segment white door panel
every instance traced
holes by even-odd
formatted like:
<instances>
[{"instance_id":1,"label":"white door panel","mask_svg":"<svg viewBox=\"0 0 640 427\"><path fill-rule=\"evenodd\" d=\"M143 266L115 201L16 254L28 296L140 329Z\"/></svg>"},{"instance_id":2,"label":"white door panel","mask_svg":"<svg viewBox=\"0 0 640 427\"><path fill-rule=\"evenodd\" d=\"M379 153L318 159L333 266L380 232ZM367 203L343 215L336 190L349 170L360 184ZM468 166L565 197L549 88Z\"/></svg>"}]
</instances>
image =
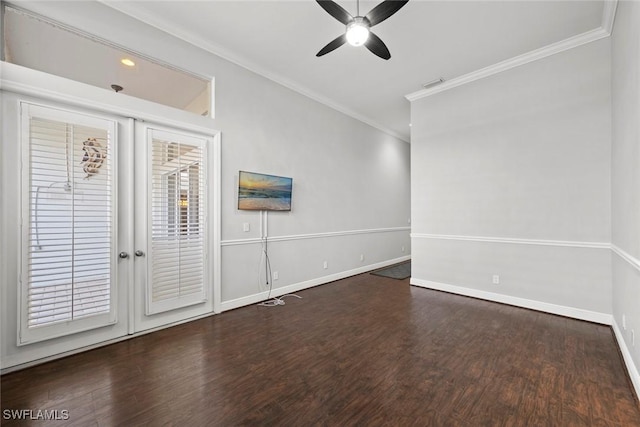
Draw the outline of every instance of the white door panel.
<instances>
[{"instance_id":1,"label":"white door panel","mask_svg":"<svg viewBox=\"0 0 640 427\"><path fill-rule=\"evenodd\" d=\"M117 132L125 122L118 117L81 111L59 106L20 101L18 107L20 111L21 177L21 242L20 259L21 271L18 291L18 346L72 335L80 332L100 329L100 334L116 338L126 333L127 301L120 293L129 286L123 278L129 267L120 263L117 256L120 239L117 226L131 220L121 215L118 208L119 146L128 141Z\"/></svg>"},{"instance_id":2,"label":"white door panel","mask_svg":"<svg viewBox=\"0 0 640 427\"><path fill-rule=\"evenodd\" d=\"M208 170L208 149L213 140L209 137L146 123L136 123L135 166L135 248L137 255L135 259L135 330L139 331L209 313L213 310L209 250L209 217L211 193Z\"/></svg>"},{"instance_id":3,"label":"white door panel","mask_svg":"<svg viewBox=\"0 0 640 427\"><path fill-rule=\"evenodd\" d=\"M219 277L219 222L219 180L213 176L219 173L219 137L190 132L158 126L109 113L20 95L1 93L4 116L2 150L2 228L13 231L2 237L2 287L2 367L12 366L80 349L141 332L213 313L215 300L219 305L220 289L214 285Z\"/></svg>"}]
</instances>

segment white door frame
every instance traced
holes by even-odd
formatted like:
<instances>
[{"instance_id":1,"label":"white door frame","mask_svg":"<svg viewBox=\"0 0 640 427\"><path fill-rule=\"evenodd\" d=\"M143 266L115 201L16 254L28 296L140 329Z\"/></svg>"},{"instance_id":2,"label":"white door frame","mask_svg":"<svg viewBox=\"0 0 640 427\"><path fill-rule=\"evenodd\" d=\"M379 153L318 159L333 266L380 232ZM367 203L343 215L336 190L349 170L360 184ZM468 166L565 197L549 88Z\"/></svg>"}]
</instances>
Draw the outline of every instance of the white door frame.
<instances>
[{"instance_id":1,"label":"white door frame","mask_svg":"<svg viewBox=\"0 0 640 427\"><path fill-rule=\"evenodd\" d=\"M214 287L210 285L214 281L212 273L218 270L211 261L215 256L209 241L219 234L211 220L216 217L214 210L215 204L210 202L215 198L214 183L215 173L209 152L216 143L214 136L186 131L153 123L135 121L135 163L134 170L135 214L134 218L135 228L134 232L135 250L140 250L144 255L134 257L134 298L133 302L134 322L133 327L134 333L189 319L203 316L215 312L214 302L215 298ZM206 227L209 235L205 240L208 265L205 266L205 275L210 281L206 285L204 302L153 314L148 313L148 290L147 285L150 280L151 271L148 267L148 258L152 256L150 244L149 203L151 188L151 179L149 161L151 146L150 136L155 132L163 134L167 137L184 138L201 141L206 140L206 148L205 169L206 173L204 195L207 202L205 208Z\"/></svg>"},{"instance_id":2,"label":"white door frame","mask_svg":"<svg viewBox=\"0 0 640 427\"><path fill-rule=\"evenodd\" d=\"M73 109L109 114L119 118L118 132L121 140L132 141L134 120L162 123L175 128L210 136L213 140L208 154L212 175L210 232L209 247L212 286L212 307L198 318L220 312L221 285L220 258L220 161L221 141L220 132L214 128L212 119L106 90L0 61L0 97L3 105L13 102L15 98L33 102L45 102ZM16 345L17 318L15 293L9 288L17 286L19 279L11 241L0 242L0 268L2 272L0 284L2 320L0 366L3 372L57 358L141 334L134 329L135 320L132 308L135 300L134 286L128 286L124 298L127 302L127 315L118 319L118 323L126 325L125 335L118 337L108 336L101 329L27 345L20 347ZM0 228L7 230L16 228L16 208L9 201L21 184L4 168L14 159L5 151L0 158L3 167L2 202L0 216ZM123 143L119 146L121 163L118 168L124 176L133 176L134 148L132 143ZM119 213L133 218L135 196L133 192L122 189L119 183ZM11 114L6 114L2 120L3 149L10 144L8 136L11 127L20 126ZM118 244L118 250L128 252L132 257L134 249L133 242L121 238ZM184 318L157 325L154 330L193 319ZM134 224L125 225L126 236L133 236ZM129 283L133 281L133 272L131 267L126 275Z\"/></svg>"}]
</instances>

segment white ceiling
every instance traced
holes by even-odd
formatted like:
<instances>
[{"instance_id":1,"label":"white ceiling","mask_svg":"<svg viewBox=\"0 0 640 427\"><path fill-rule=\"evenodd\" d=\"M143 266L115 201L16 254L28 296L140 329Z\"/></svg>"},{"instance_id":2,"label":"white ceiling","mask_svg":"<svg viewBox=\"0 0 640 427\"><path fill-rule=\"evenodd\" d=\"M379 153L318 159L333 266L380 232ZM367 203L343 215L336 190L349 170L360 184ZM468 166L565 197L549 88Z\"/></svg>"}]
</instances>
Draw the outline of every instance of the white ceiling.
<instances>
[{"instance_id":1,"label":"white ceiling","mask_svg":"<svg viewBox=\"0 0 640 427\"><path fill-rule=\"evenodd\" d=\"M104 1L107 5L148 23L310 96L405 140L409 140L410 105L404 96L422 89L422 84L441 77L448 80L600 27L602 23L604 1L597 0L543 1L454 1L412 0L392 17L372 29L387 44L392 56L389 61L382 60L365 49L346 45L318 59L315 54L325 45L344 31L344 26L329 15L313 0L158 1L142 1ZM338 0L340 5L355 16L356 0ZM380 2L364 0L360 3L361 14L365 14Z\"/></svg>"}]
</instances>

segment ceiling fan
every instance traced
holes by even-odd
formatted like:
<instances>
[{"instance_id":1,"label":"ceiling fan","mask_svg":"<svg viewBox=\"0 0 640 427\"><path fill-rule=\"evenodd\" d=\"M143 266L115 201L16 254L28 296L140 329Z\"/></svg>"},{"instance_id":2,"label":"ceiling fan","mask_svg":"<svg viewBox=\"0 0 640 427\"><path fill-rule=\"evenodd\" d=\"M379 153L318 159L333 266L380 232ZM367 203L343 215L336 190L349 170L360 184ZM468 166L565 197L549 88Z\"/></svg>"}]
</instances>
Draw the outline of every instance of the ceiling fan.
<instances>
[{"instance_id":1,"label":"ceiling fan","mask_svg":"<svg viewBox=\"0 0 640 427\"><path fill-rule=\"evenodd\" d=\"M410 0L385 0L372 9L366 16L360 16L359 5L359 0L357 0L357 16L354 17L338 4L331 0L316 0L319 5L327 12L337 20L346 25L346 32L329 43L316 54L317 58L332 51L346 43L356 46L364 45L371 52L381 58L387 60L391 57L389 50L381 39L369 30L370 28L380 23L390 17L406 4Z\"/></svg>"}]
</instances>

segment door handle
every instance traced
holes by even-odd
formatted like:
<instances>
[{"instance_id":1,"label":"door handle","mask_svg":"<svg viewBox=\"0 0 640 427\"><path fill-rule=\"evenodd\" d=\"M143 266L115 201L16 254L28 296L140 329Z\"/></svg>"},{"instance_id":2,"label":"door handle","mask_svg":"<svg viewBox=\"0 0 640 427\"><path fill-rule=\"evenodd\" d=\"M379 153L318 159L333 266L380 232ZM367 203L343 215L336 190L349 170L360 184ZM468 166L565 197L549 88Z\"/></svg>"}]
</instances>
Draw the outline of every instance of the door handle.
<instances>
[{"instance_id":1,"label":"door handle","mask_svg":"<svg viewBox=\"0 0 640 427\"><path fill-rule=\"evenodd\" d=\"M128 258L129 256L130 255L126 252L120 252L119 254L119 258L124 259Z\"/></svg>"},{"instance_id":2,"label":"door handle","mask_svg":"<svg viewBox=\"0 0 640 427\"><path fill-rule=\"evenodd\" d=\"M139 256L144 256L144 252L141 250L136 250L135 253L136 256L141 257Z\"/></svg>"}]
</instances>

